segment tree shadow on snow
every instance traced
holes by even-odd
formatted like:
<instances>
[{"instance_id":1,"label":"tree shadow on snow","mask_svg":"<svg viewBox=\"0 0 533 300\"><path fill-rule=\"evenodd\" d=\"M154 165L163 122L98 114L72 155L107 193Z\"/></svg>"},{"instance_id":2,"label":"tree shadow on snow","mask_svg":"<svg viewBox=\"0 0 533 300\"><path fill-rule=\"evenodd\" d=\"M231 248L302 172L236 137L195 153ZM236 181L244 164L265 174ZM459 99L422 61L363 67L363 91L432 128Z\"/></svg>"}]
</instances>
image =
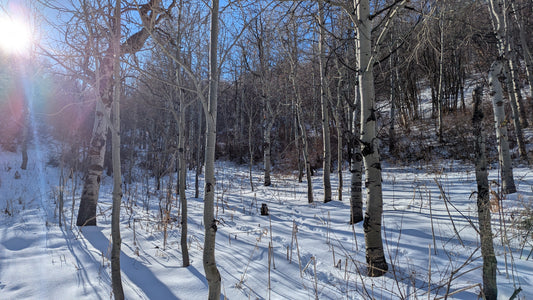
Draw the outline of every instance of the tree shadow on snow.
<instances>
[{"instance_id":1,"label":"tree shadow on snow","mask_svg":"<svg viewBox=\"0 0 533 300\"><path fill-rule=\"evenodd\" d=\"M91 260L97 261L86 247L80 247L85 255L84 258L79 257L77 253L74 248L77 246L73 242L75 239L74 235L70 232L66 231L63 227L60 227L63 236L67 247L76 262L76 268L80 271L77 274L78 285L80 285L83 287L84 293L88 294L89 292L86 287L86 284L89 284L92 288L94 292L94 296L98 299L104 299L98 295L98 291L91 281L97 278L90 278L86 268L82 265L84 265L83 261L86 259ZM79 244L82 245L83 242Z\"/></svg>"},{"instance_id":2,"label":"tree shadow on snow","mask_svg":"<svg viewBox=\"0 0 533 300\"><path fill-rule=\"evenodd\" d=\"M125 254L121 250L121 257L120 255L122 273L126 275L130 281L143 291L146 296L150 299L179 299L170 289L155 276L151 270L141 263ZM102 232L100 228L90 228L86 227L81 230L82 234L91 245L99 251L103 253L108 253L108 247L111 243Z\"/></svg>"}]
</instances>

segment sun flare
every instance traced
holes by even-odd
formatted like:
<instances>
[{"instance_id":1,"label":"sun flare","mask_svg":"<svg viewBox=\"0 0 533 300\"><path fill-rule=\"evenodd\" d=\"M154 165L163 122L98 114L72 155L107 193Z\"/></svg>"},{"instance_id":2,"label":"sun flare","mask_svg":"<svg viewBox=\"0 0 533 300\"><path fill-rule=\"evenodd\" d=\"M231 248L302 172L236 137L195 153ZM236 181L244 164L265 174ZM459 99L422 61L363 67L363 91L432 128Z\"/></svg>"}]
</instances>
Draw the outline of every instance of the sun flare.
<instances>
[{"instance_id":1,"label":"sun flare","mask_svg":"<svg viewBox=\"0 0 533 300\"><path fill-rule=\"evenodd\" d=\"M11 54L24 54L29 51L31 46L32 40L32 35L31 30L29 25L21 20L15 19L1 14L0 19L0 49L4 52Z\"/></svg>"}]
</instances>

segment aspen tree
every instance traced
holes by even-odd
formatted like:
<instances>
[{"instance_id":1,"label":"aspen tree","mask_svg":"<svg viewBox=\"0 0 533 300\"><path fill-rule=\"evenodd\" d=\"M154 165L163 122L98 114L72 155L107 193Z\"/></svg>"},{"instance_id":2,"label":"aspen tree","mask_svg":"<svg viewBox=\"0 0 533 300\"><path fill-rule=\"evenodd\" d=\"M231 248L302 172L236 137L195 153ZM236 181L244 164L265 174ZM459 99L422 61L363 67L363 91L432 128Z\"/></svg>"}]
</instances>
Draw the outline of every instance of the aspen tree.
<instances>
[{"instance_id":1,"label":"aspen tree","mask_svg":"<svg viewBox=\"0 0 533 300\"><path fill-rule=\"evenodd\" d=\"M97 58L97 64L95 72L88 70L86 72L93 75L93 79L98 95L96 103L94 124L88 152L87 161L88 168L86 172L78 213L77 222L77 226L96 226L96 209L98 200L101 178L103 170L106 147L106 136L109 126L110 114L113 101L112 80L114 64L113 62L114 52L113 47L110 45L101 58ZM160 19L159 14L152 11L159 6L160 0L150 0L150 2L139 7L139 13L144 27L139 31L128 38L124 43L120 45L120 54L133 54L140 50L150 35L149 29L153 29ZM83 16L87 19L91 16ZM160 14L164 11L158 10ZM89 38L96 38L92 36Z\"/></svg>"},{"instance_id":2,"label":"aspen tree","mask_svg":"<svg viewBox=\"0 0 533 300\"><path fill-rule=\"evenodd\" d=\"M326 67L325 48L325 33L324 6L323 0L318 0L319 12L319 41L318 45L319 49L320 89L320 98L322 114L323 147L323 174L324 196L324 202L326 203L332 200L331 182L330 178L331 168L331 149L329 121L329 101L327 93L328 91L327 80L325 72Z\"/></svg>"},{"instance_id":3,"label":"aspen tree","mask_svg":"<svg viewBox=\"0 0 533 300\"><path fill-rule=\"evenodd\" d=\"M120 221L120 209L122 197L122 183L121 160L120 150L121 146L120 131L120 107L121 87L120 64L120 49L121 27L121 0L116 0L114 12L113 33L112 39L113 57L113 90L112 125L111 129L112 139L112 155L113 177L112 208L111 230L112 236L111 263L111 275L113 292L115 299L120 300L124 299L124 294L121 277L120 258L121 246Z\"/></svg>"},{"instance_id":4,"label":"aspen tree","mask_svg":"<svg viewBox=\"0 0 533 300\"><path fill-rule=\"evenodd\" d=\"M357 30L357 58L359 69L359 91L361 98L361 151L365 168L365 183L367 190L367 205L363 224L365 236L366 255L366 259L368 267L367 274L373 277L381 276L387 272L388 266L384 255L383 244L381 233L381 221L383 208L381 168L380 158L378 148L375 107L375 99L373 67L372 50L372 23L370 13L370 0L360 0L357 6L357 17L358 21Z\"/></svg>"},{"instance_id":5,"label":"aspen tree","mask_svg":"<svg viewBox=\"0 0 533 300\"><path fill-rule=\"evenodd\" d=\"M475 137L475 161L477 188L478 190L477 197L477 201L479 225L479 231L483 261L483 293L486 300L493 300L497 299L496 269L497 265L496 257L494 251L492 230L491 227L491 220L489 187L485 145L485 136L483 132L483 114L481 106L483 86L479 86L475 88L472 96L474 104L474 108L472 120L474 137Z\"/></svg>"},{"instance_id":6,"label":"aspen tree","mask_svg":"<svg viewBox=\"0 0 533 300\"><path fill-rule=\"evenodd\" d=\"M496 134L498 141L499 162L501 167L502 187L503 192L507 194L516 193L516 188L514 182L511 157L509 148L507 126L507 122L505 118L503 91L500 81L500 77L504 76L505 66L508 62L506 57L505 28L503 5L502 0L489 0L489 8L491 15L495 32L498 39L498 47L499 57L493 63L489 71L489 80L490 94L492 98L493 105Z\"/></svg>"},{"instance_id":7,"label":"aspen tree","mask_svg":"<svg viewBox=\"0 0 533 300\"><path fill-rule=\"evenodd\" d=\"M209 63L209 90L207 102L207 110L205 111L206 123L205 173L204 202L204 213L203 218L205 229L205 233L203 255L203 264L208 284L208 300L219 300L221 293L221 277L216 265L215 256L215 247L217 227L217 221L214 214L215 186L215 166L216 126L217 116L218 70L218 51L219 11L219 0L212 0L210 28Z\"/></svg>"}]
</instances>

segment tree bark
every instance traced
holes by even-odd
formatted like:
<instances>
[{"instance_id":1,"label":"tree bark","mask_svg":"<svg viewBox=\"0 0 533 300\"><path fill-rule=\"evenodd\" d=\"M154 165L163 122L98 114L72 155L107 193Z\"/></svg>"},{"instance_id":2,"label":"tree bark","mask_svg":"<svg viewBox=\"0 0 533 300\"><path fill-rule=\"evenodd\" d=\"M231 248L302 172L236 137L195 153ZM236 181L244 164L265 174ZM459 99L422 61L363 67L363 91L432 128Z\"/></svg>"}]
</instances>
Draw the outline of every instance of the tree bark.
<instances>
[{"instance_id":1,"label":"tree bark","mask_svg":"<svg viewBox=\"0 0 533 300\"><path fill-rule=\"evenodd\" d=\"M294 140L296 151L297 158L298 176L298 181L299 183L303 182L303 178L304 164L303 164L301 159L302 155L302 148L300 142L301 138L300 133L298 122L297 103L296 105L295 100L293 97L291 104L294 114L293 122L294 132Z\"/></svg>"},{"instance_id":2,"label":"tree bark","mask_svg":"<svg viewBox=\"0 0 533 300\"><path fill-rule=\"evenodd\" d=\"M306 174L307 186L307 193L308 203L314 203L312 176L311 165L310 161L308 141L307 132L304 122L303 117L303 113L301 108L302 102L301 96L296 82L296 78L298 66L298 50L296 42L292 43L289 42L289 48L287 51L289 55L290 63L290 78L294 94L296 98L295 108L296 112L295 121L300 133L299 136L301 138L302 146L302 152ZM296 38L296 35L291 38Z\"/></svg>"},{"instance_id":3,"label":"tree bark","mask_svg":"<svg viewBox=\"0 0 533 300\"><path fill-rule=\"evenodd\" d=\"M504 15L505 12L503 2L499 0L490 0L488 4L493 24L495 34L498 40L498 48L499 56L491 66L489 73L490 94L492 98L496 131L498 142L499 162L501 167L502 187L503 193L508 194L516 192L512 169L512 164L508 142L507 123L505 117L503 91L501 86L500 79L504 75L504 63L508 63L508 43L506 43L506 25Z\"/></svg>"},{"instance_id":4,"label":"tree bark","mask_svg":"<svg viewBox=\"0 0 533 300\"><path fill-rule=\"evenodd\" d=\"M217 110L218 76L218 62L217 58L218 40L219 4L219 0L212 0L210 34L209 63L209 90L207 110L205 113L206 117L206 138L205 161L204 214L203 218L205 228L205 232L203 256L203 264L208 284L208 300L220 300L221 290L221 277L216 265L215 256L215 250L217 223L214 214L215 184L215 169L214 165L215 161L216 132Z\"/></svg>"},{"instance_id":5,"label":"tree bark","mask_svg":"<svg viewBox=\"0 0 533 300\"><path fill-rule=\"evenodd\" d=\"M508 141L507 122L505 118L504 104L502 87L499 78L502 74L503 66L503 59L497 59L492 65L489 74L489 78L490 94L492 99L496 132L496 136L498 140L499 163L501 167L502 189L505 194L516 193L516 188L514 182L511 158Z\"/></svg>"},{"instance_id":6,"label":"tree bark","mask_svg":"<svg viewBox=\"0 0 533 300\"><path fill-rule=\"evenodd\" d=\"M312 178L312 173L309 153L308 149L308 145L307 132L304 125L303 120L303 114L301 110L300 101L298 101L297 106L297 115L299 127L301 131L302 135L301 135L303 147L303 155L305 163L306 176L307 184L307 189L308 203L314 203L313 189Z\"/></svg>"},{"instance_id":7,"label":"tree bark","mask_svg":"<svg viewBox=\"0 0 533 300\"><path fill-rule=\"evenodd\" d=\"M24 122L22 122L22 143L21 148L22 162L20 168L22 170L26 170L28 162L28 146L30 139L30 129L31 123L30 114L28 106L28 101L30 100L25 100L26 96L26 92L22 92L23 97L22 101L26 102L23 108L23 114Z\"/></svg>"},{"instance_id":8,"label":"tree bark","mask_svg":"<svg viewBox=\"0 0 533 300\"><path fill-rule=\"evenodd\" d=\"M271 132L273 125L273 119L264 120L266 123L263 133L263 147L264 169L264 186L271 186ZM268 99L266 99L267 102L265 104L267 107L265 113L265 117L270 109L270 104Z\"/></svg>"},{"instance_id":9,"label":"tree bark","mask_svg":"<svg viewBox=\"0 0 533 300\"><path fill-rule=\"evenodd\" d=\"M102 99L97 98L95 110L95 118L92 135L87 156L87 161L88 167L84 182L76 224L78 226L97 226L96 214L97 204L104 161L106 142L106 133L108 126L108 118L110 114L110 107L103 103Z\"/></svg>"},{"instance_id":10,"label":"tree bark","mask_svg":"<svg viewBox=\"0 0 533 300\"><path fill-rule=\"evenodd\" d=\"M490 202L487 165L485 149L485 136L482 129L483 113L481 107L483 86L479 86L474 89L473 95L474 109L472 121L473 125L473 131L475 139L475 155L476 177L478 193L477 196L477 201L479 225L479 231L481 243L481 249L483 260L483 293L486 300L497 300L497 295L496 272L497 263L494 251L492 231L491 228Z\"/></svg>"},{"instance_id":11,"label":"tree bark","mask_svg":"<svg viewBox=\"0 0 533 300\"><path fill-rule=\"evenodd\" d=\"M444 101L443 97L444 87L444 8L445 10L444 3L441 7L440 18L439 22L440 26L440 38L439 61L439 75L437 97L438 123L438 132L437 134L439 139L439 143L444 143L443 132L443 119Z\"/></svg>"},{"instance_id":12,"label":"tree bark","mask_svg":"<svg viewBox=\"0 0 533 300\"><path fill-rule=\"evenodd\" d=\"M350 170L351 174L350 197L350 224L355 224L363 221L363 208L362 185L362 164L363 158L361 152L361 145L357 136L360 132L360 109L356 109L360 106L360 101L359 96L356 95L355 107L356 107L353 113L353 126L352 130L353 138ZM356 87L356 94L359 94L358 87Z\"/></svg>"},{"instance_id":13,"label":"tree bark","mask_svg":"<svg viewBox=\"0 0 533 300\"><path fill-rule=\"evenodd\" d=\"M520 108L521 94L518 87L514 86L516 85L514 73L513 69L514 65L510 58L504 68L505 80L509 91L510 103L512 114L512 119L515 131L516 139L518 148L519 156L525 161L527 161L527 155L524 138L523 134L522 127L525 121L526 120L521 117L523 109Z\"/></svg>"},{"instance_id":14,"label":"tree bark","mask_svg":"<svg viewBox=\"0 0 533 300\"><path fill-rule=\"evenodd\" d=\"M187 268L190 264L188 250L188 230L187 199L185 191L186 187L187 169L185 146L186 106L184 96L181 92L181 89L178 88L179 107L178 130L178 192L181 205L181 232L180 243L182 251L182 266ZM176 71L177 77L177 83L181 82L179 79L179 71Z\"/></svg>"},{"instance_id":15,"label":"tree bark","mask_svg":"<svg viewBox=\"0 0 533 300\"><path fill-rule=\"evenodd\" d=\"M324 7L323 0L318 0L319 10L319 28L320 34L318 48L319 46L320 88L320 96L322 115L323 146L323 174L324 196L324 202L326 203L332 200L331 182L330 178L331 168L331 149L329 125L329 109L327 93L327 81L325 71L326 66L325 57L325 34Z\"/></svg>"},{"instance_id":16,"label":"tree bark","mask_svg":"<svg viewBox=\"0 0 533 300\"><path fill-rule=\"evenodd\" d=\"M199 177L202 171L202 161L201 157L202 141L202 121L203 117L202 112L202 106L199 102L198 109L197 132L197 140L196 142L197 146L196 161L195 184L195 198L199 198Z\"/></svg>"},{"instance_id":17,"label":"tree bark","mask_svg":"<svg viewBox=\"0 0 533 300\"><path fill-rule=\"evenodd\" d=\"M179 171L178 187L179 191L179 197L181 205L181 237L180 242L182 250L183 267L188 267L190 264L188 250L188 245L187 241L188 237L188 222L187 199L185 191L186 185L187 170L185 152L185 111L183 99L180 104L180 121L178 137L178 149Z\"/></svg>"},{"instance_id":18,"label":"tree bark","mask_svg":"<svg viewBox=\"0 0 533 300\"><path fill-rule=\"evenodd\" d=\"M111 224L112 238L111 261L111 275L113 292L115 299L119 300L124 299L124 292L122 287L120 261L121 245L120 220L120 210L122 195L122 178L120 152L120 106L121 88L120 65L120 48L121 26L121 0L116 0L114 13L113 48L114 52L113 65L113 74L114 78L113 85L113 101L112 140L112 166L113 170L112 215Z\"/></svg>"},{"instance_id":19,"label":"tree bark","mask_svg":"<svg viewBox=\"0 0 533 300\"><path fill-rule=\"evenodd\" d=\"M338 194L338 200L342 202L343 194L343 143L344 145L343 137L342 116L344 111L343 102L341 97L341 93L343 82L342 75L343 75L339 68L338 61L336 61L337 68L339 76L339 79L337 83L337 99L336 110L334 116L336 125L337 141L337 166L338 188L337 190Z\"/></svg>"},{"instance_id":20,"label":"tree bark","mask_svg":"<svg viewBox=\"0 0 533 300\"><path fill-rule=\"evenodd\" d=\"M361 99L361 133L360 137L362 149L361 150L365 167L365 185L367 189L367 206L363 225L365 235L367 270L367 274L372 277L382 276L387 272L388 266L384 254L381 233L381 221L383 208L381 179L381 167L376 130L376 118L374 105L375 99L372 56L371 39L371 35L372 29L370 15L370 5L369 0L361 0L357 8L357 12L359 20L358 26L357 53L358 65L360 69L359 76L359 87Z\"/></svg>"},{"instance_id":21,"label":"tree bark","mask_svg":"<svg viewBox=\"0 0 533 300\"><path fill-rule=\"evenodd\" d=\"M523 18L522 13L518 10L516 5L516 1L511 1L511 4L514 11L515 20L519 30L520 42L525 63L527 77L530 88L530 93L533 92L533 59L527 42L527 38L526 33L524 29Z\"/></svg>"},{"instance_id":22,"label":"tree bark","mask_svg":"<svg viewBox=\"0 0 533 300\"><path fill-rule=\"evenodd\" d=\"M175 76L176 86L175 90L179 103L179 113L174 109L171 110L175 118L177 118L178 130L178 180L178 192L181 210L181 229L180 244L182 252L182 266L187 268L190 264L188 249L188 206L186 192L187 166L185 139L186 123L186 111L188 107L192 102L186 103L185 96L181 87L184 83L181 77L180 65L179 64L175 71ZM183 1L180 1L178 5L178 24L176 42L176 58L180 59L182 55L181 51L183 43L181 26L182 22Z\"/></svg>"},{"instance_id":23,"label":"tree bark","mask_svg":"<svg viewBox=\"0 0 533 300\"><path fill-rule=\"evenodd\" d=\"M395 64L397 59L394 59L394 52L389 59L391 71L390 74L390 99L391 107L390 114L389 137L389 153L394 156L395 152L395 148L396 140L395 128L396 106L396 80L397 68L398 68Z\"/></svg>"},{"instance_id":24,"label":"tree bark","mask_svg":"<svg viewBox=\"0 0 533 300\"><path fill-rule=\"evenodd\" d=\"M95 87L98 92L96 101L95 116L92 134L87 156L88 168L85 177L78 213L77 222L77 226L97 226L96 211L99 193L101 178L103 170L106 144L106 137L113 99L112 82L113 71L114 66L113 61L114 54L113 47L109 47L99 62L94 75ZM145 26L138 32L129 37L120 47L119 53L134 53L140 50L149 36L149 28L153 28L156 23L155 18L156 14L152 11L158 4L159 0L150 0L149 3L140 6L139 11L141 20Z\"/></svg>"}]
</instances>

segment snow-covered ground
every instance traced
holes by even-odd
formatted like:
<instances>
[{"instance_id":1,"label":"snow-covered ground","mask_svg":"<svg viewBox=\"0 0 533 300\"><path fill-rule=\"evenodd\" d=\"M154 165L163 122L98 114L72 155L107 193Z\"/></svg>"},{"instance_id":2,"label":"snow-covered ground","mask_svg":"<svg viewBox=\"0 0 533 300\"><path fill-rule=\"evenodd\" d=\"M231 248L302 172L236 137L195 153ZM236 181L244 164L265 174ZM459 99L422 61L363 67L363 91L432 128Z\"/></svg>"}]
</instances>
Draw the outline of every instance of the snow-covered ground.
<instances>
[{"instance_id":1,"label":"snow-covered ground","mask_svg":"<svg viewBox=\"0 0 533 300\"><path fill-rule=\"evenodd\" d=\"M349 226L349 173L345 173L343 201L321 202L321 176L314 177L315 204L307 204L305 181L299 184L293 175L275 175L272 187L262 187L260 171L254 174L255 191L251 192L246 168L223 162L217 164L217 217L219 221L216 250L217 264L222 277L222 294L228 299L436 299L449 293L448 299L477 299L480 292L482 260L476 231L477 219L474 166L458 162L444 161L421 167L385 166L383 176L384 210L383 233L389 272L381 278L369 278L364 275L365 250L362 224ZM57 203L59 176L59 169L44 165L45 155L35 162L36 153L31 153L28 171L19 170L20 154L0 153L0 299L111 299L109 251L110 247L111 178L105 176L100 194L98 226L94 228L71 226L71 180L67 181L64 225L59 227ZM192 266L183 269L180 246L180 218L175 200L170 214L172 222L167 225L167 243L164 243L164 224L160 222L160 205L164 206L167 193L154 191L155 184L151 180L149 191L142 184L128 186L124 194L122 212L122 268L125 293L128 299L206 299L207 285L202 264L203 231L202 216L202 199L193 198L194 184L190 175L187 193L189 201L189 250ZM522 205L533 201L533 170L525 167L514 168L515 179L519 192L508 196L503 201L507 214L501 218L498 213L493 213L493 227L498 263L498 286L500 299L508 299L516 289L521 288L518 299L533 299L533 257L527 258L533 247L531 232L524 245L524 237L518 234L512 224L522 211ZM269 206L271 216L261 216L259 209L264 202ZM497 168L490 172L491 179L497 182ZM14 179L16 171L21 175L21 179ZM79 201L80 183L75 198ZM338 182L333 176L334 192ZM270 260L269 244L273 254Z\"/></svg>"}]
</instances>

